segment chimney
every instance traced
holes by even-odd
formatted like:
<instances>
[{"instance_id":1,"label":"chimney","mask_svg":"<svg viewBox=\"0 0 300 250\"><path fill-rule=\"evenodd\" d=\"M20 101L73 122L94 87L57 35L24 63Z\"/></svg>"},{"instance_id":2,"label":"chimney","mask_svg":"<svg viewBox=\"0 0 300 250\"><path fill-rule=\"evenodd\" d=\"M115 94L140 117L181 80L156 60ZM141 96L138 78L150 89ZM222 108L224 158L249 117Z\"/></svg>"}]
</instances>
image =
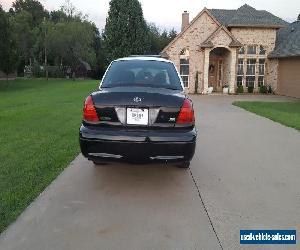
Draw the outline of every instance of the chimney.
<instances>
[{"instance_id":1,"label":"chimney","mask_svg":"<svg viewBox=\"0 0 300 250\"><path fill-rule=\"evenodd\" d=\"M181 31L185 30L185 29L189 24L189 13L186 11L185 10L182 14L182 24Z\"/></svg>"}]
</instances>

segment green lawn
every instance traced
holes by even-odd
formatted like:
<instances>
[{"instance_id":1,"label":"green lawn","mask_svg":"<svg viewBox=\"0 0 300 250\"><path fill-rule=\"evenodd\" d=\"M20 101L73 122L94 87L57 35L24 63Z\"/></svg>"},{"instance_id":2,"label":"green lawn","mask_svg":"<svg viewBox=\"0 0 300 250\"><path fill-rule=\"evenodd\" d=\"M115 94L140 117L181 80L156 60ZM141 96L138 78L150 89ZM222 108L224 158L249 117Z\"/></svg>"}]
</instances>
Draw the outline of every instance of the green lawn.
<instances>
[{"instance_id":1,"label":"green lawn","mask_svg":"<svg viewBox=\"0 0 300 250\"><path fill-rule=\"evenodd\" d=\"M78 136L78 131L81 121L83 102L88 93L96 89L98 84L97 81L93 81L49 80L48 82L44 80L33 80L19 79L21 80L11 81L8 86L6 81L0 81L0 194L0 233L13 221L17 218L20 214L49 184L74 158L79 153Z\"/></svg>"},{"instance_id":2,"label":"green lawn","mask_svg":"<svg viewBox=\"0 0 300 250\"><path fill-rule=\"evenodd\" d=\"M280 123L289 127L296 128L294 129L300 130L300 101L290 102L259 102L241 101L237 101L232 104L254 113Z\"/></svg>"}]
</instances>

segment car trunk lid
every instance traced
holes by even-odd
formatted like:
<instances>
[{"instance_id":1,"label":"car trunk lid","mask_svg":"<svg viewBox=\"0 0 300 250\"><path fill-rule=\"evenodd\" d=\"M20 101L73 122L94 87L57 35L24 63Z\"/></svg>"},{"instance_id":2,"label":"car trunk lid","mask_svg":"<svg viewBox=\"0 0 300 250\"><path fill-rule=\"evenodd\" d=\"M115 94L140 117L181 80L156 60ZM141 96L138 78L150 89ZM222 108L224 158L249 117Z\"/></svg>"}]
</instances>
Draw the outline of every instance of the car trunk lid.
<instances>
[{"instance_id":1,"label":"car trunk lid","mask_svg":"<svg viewBox=\"0 0 300 250\"><path fill-rule=\"evenodd\" d=\"M107 126L124 126L132 128L137 127L142 127L146 129L150 127L174 127L181 107L185 98L185 94L181 90L176 90L160 88L138 87L117 87L113 88L103 89L92 94L93 101L100 120L98 125ZM142 123L139 119L135 120L136 116L140 116L144 118Z\"/></svg>"}]
</instances>

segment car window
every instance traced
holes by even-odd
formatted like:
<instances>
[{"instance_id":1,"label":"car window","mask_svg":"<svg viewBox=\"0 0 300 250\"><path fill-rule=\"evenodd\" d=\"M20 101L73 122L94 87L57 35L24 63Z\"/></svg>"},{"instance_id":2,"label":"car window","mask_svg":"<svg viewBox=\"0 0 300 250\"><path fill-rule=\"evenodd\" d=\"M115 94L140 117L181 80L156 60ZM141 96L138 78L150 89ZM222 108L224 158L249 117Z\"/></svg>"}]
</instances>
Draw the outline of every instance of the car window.
<instances>
[{"instance_id":1,"label":"car window","mask_svg":"<svg viewBox=\"0 0 300 250\"><path fill-rule=\"evenodd\" d=\"M101 87L106 88L116 87L121 86L139 86L163 88L182 90L180 79L174 66L172 63L166 62L146 60L127 60L122 61L116 61L111 64L102 83Z\"/></svg>"}]
</instances>

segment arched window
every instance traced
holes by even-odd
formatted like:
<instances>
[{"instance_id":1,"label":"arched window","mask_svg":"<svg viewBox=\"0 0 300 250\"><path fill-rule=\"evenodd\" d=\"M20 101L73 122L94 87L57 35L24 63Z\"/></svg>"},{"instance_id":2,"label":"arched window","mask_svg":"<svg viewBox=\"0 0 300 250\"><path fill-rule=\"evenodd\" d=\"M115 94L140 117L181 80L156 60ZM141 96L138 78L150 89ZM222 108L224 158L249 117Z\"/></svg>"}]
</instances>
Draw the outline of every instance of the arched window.
<instances>
[{"instance_id":1,"label":"arched window","mask_svg":"<svg viewBox=\"0 0 300 250\"><path fill-rule=\"evenodd\" d=\"M188 88L189 84L189 50L187 49L183 49L180 53L180 74L185 88Z\"/></svg>"}]
</instances>

